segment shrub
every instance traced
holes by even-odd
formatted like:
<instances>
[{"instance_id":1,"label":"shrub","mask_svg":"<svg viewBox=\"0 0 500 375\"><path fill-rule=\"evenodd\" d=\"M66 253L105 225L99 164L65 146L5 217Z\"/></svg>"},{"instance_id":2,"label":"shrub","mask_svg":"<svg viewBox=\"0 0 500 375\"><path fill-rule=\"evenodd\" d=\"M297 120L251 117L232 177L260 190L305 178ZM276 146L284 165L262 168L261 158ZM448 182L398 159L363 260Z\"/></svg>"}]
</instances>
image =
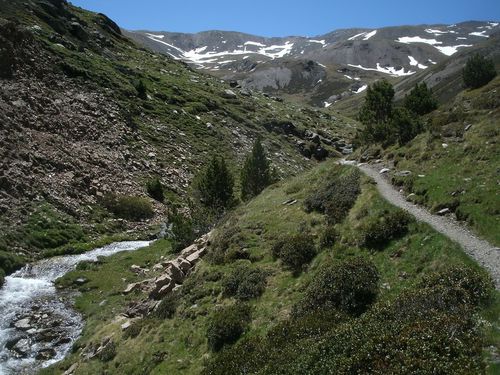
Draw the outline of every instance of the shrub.
<instances>
[{"instance_id":1,"label":"shrub","mask_svg":"<svg viewBox=\"0 0 500 375\"><path fill-rule=\"evenodd\" d=\"M417 115L421 116L431 112L437 108L438 104L437 100L433 97L432 90L428 88L426 83L422 81L421 85L417 83L413 90L409 93L411 94L405 96L404 103L404 107L411 112Z\"/></svg>"},{"instance_id":2,"label":"shrub","mask_svg":"<svg viewBox=\"0 0 500 375\"><path fill-rule=\"evenodd\" d=\"M336 243L335 242L339 236L339 234L337 230L334 226L330 225L327 225L322 232L320 238L320 247L323 248L327 248L332 246Z\"/></svg>"},{"instance_id":3,"label":"shrub","mask_svg":"<svg viewBox=\"0 0 500 375\"><path fill-rule=\"evenodd\" d=\"M241 174L241 195L243 200L247 200L261 193L267 186L271 184L272 179L269 161L259 138L254 143L251 154L247 156Z\"/></svg>"},{"instance_id":4,"label":"shrub","mask_svg":"<svg viewBox=\"0 0 500 375\"><path fill-rule=\"evenodd\" d=\"M178 304L179 299L177 293L170 293L163 298L159 304L155 311L155 316L160 319L171 319L175 314Z\"/></svg>"},{"instance_id":5,"label":"shrub","mask_svg":"<svg viewBox=\"0 0 500 375\"><path fill-rule=\"evenodd\" d=\"M207 375L221 374L305 374L316 375L333 373L340 374L468 374L485 372L482 354L483 344L473 318L473 311L457 301L461 297L456 288L440 288L410 290L397 297L394 302L381 303L373 307L360 317L354 319L332 310L319 310L278 324L263 337L255 336L246 338L211 359L203 373Z\"/></svg>"},{"instance_id":6,"label":"shrub","mask_svg":"<svg viewBox=\"0 0 500 375\"><path fill-rule=\"evenodd\" d=\"M314 243L314 239L312 235L308 233L299 233L290 235L278 240L272 248L273 256L280 259L284 267L295 273L300 273L307 264L316 256L317 252Z\"/></svg>"},{"instance_id":7,"label":"shrub","mask_svg":"<svg viewBox=\"0 0 500 375\"><path fill-rule=\"evenodd\" d=\"M178 252L191 244L195 240L196 236L194 232L193 225L192 221L188 218L181 214L174 208L168 215L168 222L170 226L170 233L172 240L172 247L174 252Z\"/></svg>"},{"instance_id":8,"label":"shrub","mask_svg":"<svg viewBox=\"0 0 500 375\"><path fill-rule=\"evenodd\" d=\"M496 76L496 72L493 60L484 57L478 54L477 54L469 58L463 70L463 79L464 83L467 88L475 89L481 87L485 85L489 82Z\"/></svg>"},{"instance_id":9,"label":"shrub","mask_svg":"<svg viewBox=\"0 0 500 375\"><path fill-rule=\"evenodd\" d=\"M226 296L233 296L241 300L248 300L259 297L265 291L267 274L259 268L248 265L240 265L233 269L231 273L223 280L223 294Z\"/></svg>"},{"instance_id":10,"label":"shrub","mask_svg":"<svg viewBox=\"0 0 500 375\"><path fill-rule=\"evenodd\" d=\"M108 194L101 201L104 207L120 218L133 221L138 221L151 218L154 214L154 212L150 202L145 198L134 196L119 196L112 194Z\"/></svg>"},{"instance_id":11,"label":"shrub","mask_svg":"<svg viewBox=\"0 0 500 375\"><path fill-rule=\"evenodd\" d=\"M113 342L115 341L111 341L105 345L101 352L98 353L97 356L102 362L108 362L112 360L116 355L116 344Z\"/></svg>"},{"instance_id":12,"label":"shrub","mask_svg":"<svg viewBox=\"0 0 500 375\"><path fill-rule=\"evenodd\" d=\"M250 307L245 304L237 304L221 308L214 313L210 319L206 334L209 348L213 351L219 351L226 345L230 345L236 342L246 330L251 320L251 314Z\"/></svg>"},{"instance_id":13,"label":"shrub","mask_svg":"<svg viewBox=\"0 0 500 375\"><path fill-rule=\"evenodd\" d=\"M379 276L376 268L374 264L362 258L354 258L340 263L330 264L322 267L318 273L313 279L305 292L303 299L294 307L294 316L303 316L316 310L324 310L337 309L348 314L354 315L358 315L365 311L375 300L378 292L378 286Z\"/></svg>"},{"instance_id":14,"label":"shrub","mask_svg":"<svg viewBox=\"0 0 500 375\"><path fill-rule=\"evenodd\" d=\"M421 287L428 288L442 287L449 288L461 288L466 292L469 302L475 306L485 305L491 301L492 293L494 286L491 278L469 267L461 266L453 266L439 272L434 273L425 277L421 283Z\"/></svg>"},{"instance_id":15,"label":"shrub","mask_svg":"<svg viewBox=\"0 0 500 375\"><path fill-rule=\"evenodd\" d=\"M135 87L137 92L137 96L141 99L146 100L147 98L147 88L143 80L140 80L134 84Z\"/></svg>"},{"instance_id":16,"label":"shrub","mask_svg":"<svg viewBox=\"0 0 500 375\"><path fill-rule=\"evenodd\" d=\"M144 324L144 320L142 319L132 323L129 328L124 331L123 335L123 339L136 338L141 332Z\"/></svg>"},{"instance_id":17,"label":"shrub","mask_svg":"<svg viewBox=\"0 0 500 375\"><path fill-rule=\"evenodd\" d=\"M159 202L163 202L164 200L164 189L162 184L158 178L148 181L146 187L148 195Z\"/></svg>"},{"instance_id":18,"label":"shrub","mask_svg":"<svg viewBox=\"0 0 500 375\"><path fill-rule=\"evenodd\" d=\"M408 232L408 226L412 219L412 218L406 211L400 210L396 210L388 212L386 211L380 216L371 218L361 227L360 232L361 237L360 241L360 245L365 247L377 249L382 248L391 240L399 238Z\"/></svg>"},{"instance_id":19,"label":"shrub","mask_svg":"<svg viewBox=\"0 0 500 375\"><path fill-rule=\"evenodd\" d=\"M339 177L332 177L322 186L316 190L305 199L305 207L306 211L318 211L326 214L329 223L332 224L340 223L345 218L356 201L361 190L360 185L360 174L358 170L353 170L346 175Z\"/></svg>"}]
</instances>

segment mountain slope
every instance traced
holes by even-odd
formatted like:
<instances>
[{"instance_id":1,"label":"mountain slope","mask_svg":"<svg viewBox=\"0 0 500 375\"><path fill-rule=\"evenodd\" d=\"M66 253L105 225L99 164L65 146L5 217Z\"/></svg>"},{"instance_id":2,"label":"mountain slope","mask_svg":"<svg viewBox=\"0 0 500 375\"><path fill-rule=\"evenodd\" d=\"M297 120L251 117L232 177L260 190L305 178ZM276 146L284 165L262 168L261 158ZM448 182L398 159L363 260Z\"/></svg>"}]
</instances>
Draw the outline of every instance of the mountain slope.
<instances>
[{"instance_id":1,"label":"mountain slope","mask_svg":"<svg viewBox=\"0 0 500 375\"><path fill-rule=\"evenodd\" d=\"M2 264L10 271L3 259L3 254L17 254L24 259L55 251L79 251L75 243L92 241L113 233L136 233L158 227L174 201L185 207L191 180L213 152L226 156L232 169L236 171L255 138L261 136L273 164L281 175L295 174L329 154L334 155L347 144L341 137L353 131L347 121L322 112L291 105L265 96L231 90L217 79L194 71L184 64L167 57L142 50L122 34L118 26L104 15L91 13L75 7L62 0L0 2L0 35L2 42L0 112L2 131L0 137L0 212ZM156 213L152 219L140 222L123 220L114 216L103 207L108 194L146 197L146 182L159 177L170 199L165 205L148 198Z\"/></svg>"},{"instance_id":2,"label":"mountain slope","mask_svg":"<svg viewBox=\"0 0 500 375\"><path fill-rule=\"evenodd\" d=\"M75 375L105 372L112 374L132 373L235 374L274 374L282 371L291 374L324 374L321 365L347 373L361 367L370 373L384 373L387 368L414 368L422 373L431 373L438 355L440 368L457 373L484 372L487 365L495 373L494 364L485 364L481 352L482 345L498 345L495 312L487 316L487 310L479 313L493 323L488 331L491 335L482 342L480 331L465 327L470 321L470 311L463 305L452 302L445 286L422 288L422 280L454 267L465 267L473 278L477 268L456 245L427 226L411 221L407 230L375 248L363 245L363 236L382 218L397 215L399 211L381 199L371 181L362 179L360 195L345 219L332 230L325 215L305 210L307 200L325 187L351 173L352 169L326 162L306 173L269 187L259 196L232 212L215 230L207 254L186 277L182 285L164 299L164 306L171 306L170 314L153 313L146 316L122 317L121 313L129 314L137 303L152 302L140 288L126 295L120 294L129 283L157 277L165 271L155 265L177 257L166 242L160 242L133 255L119 255L97 266L83 267L60 280L60 286L72 286L77 278L87 278L89 284L77 288L83 293L77 300L78 309L89 319L82 337L75 346L75 352L62 362L46 370L41 374L55 374L71 368ZM314 294L320 298L339 285L336 278L325 284L323 290L317 281L324 270L333 265L354 263L358 266L341 273L346 289L351 279L359 282L357 291L363 288L360 258L377 268L380 276L377 286L377 296L364 315L346 314L335 299L326 311L294 318L295 307L300 306L312 285L317 288ZM227 343L222 351L210 351L210 328L217 314L229 306L249 306L251 319L243 335L234 345ZM279 240L299 233L311 235L318 252L317 256L298 273L291 272L275 256L274 249ZM259 295L256 279L249 278L247 297L229 294L228 289L235 274L243 275L246 269L259 270L266 276L264 286ZM107 341L112 342L112 356L88 358L94 350ZM332 346L329 338L343 331L339 339L342 347ZM132 272L132 264L151 271L138 275ZM424 331L428 350L422 350L421 338ZM437 350L445 343L454 349L449 351Z\"/></svg>"},{"instance_id":3,"label":"mountain slope","mask_svg":"<svg viewBox=\"0 0 500 375\"><path fill-rule=\"evenodd\" d=\"M234 32L210 31L195 34L143 31L123 31L130 37L148 48L180 59L200 69L228 80L236 80L246 88L289 94L298 94L314 105L320 106L363 91L359 89L377 78L386 76L403 77L412 75L442 61L458 51L481 42L500 29L498 22L471 22L452 25L430 25L391 27L376 30L362 29L339 30L312 38L300 37L266 38ZM311 65L319 72L313 75L308 74ZM304 83L303 75L309 75Z\"/></svg>"}]
</instances>

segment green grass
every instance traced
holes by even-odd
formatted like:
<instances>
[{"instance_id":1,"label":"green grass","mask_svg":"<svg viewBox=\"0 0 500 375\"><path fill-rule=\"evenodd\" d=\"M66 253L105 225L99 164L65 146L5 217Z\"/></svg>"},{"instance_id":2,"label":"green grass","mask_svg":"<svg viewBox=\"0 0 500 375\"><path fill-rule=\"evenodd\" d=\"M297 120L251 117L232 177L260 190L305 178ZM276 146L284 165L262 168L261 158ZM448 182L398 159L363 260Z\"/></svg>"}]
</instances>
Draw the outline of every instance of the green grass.
<instances>
[{"instance_id":1,"label":"green grass","mask_svg":"<svg viewBox=\"0 0 500 375\"><path fill-rule=\"evenodd\" d=\"M409 170L413 174L408 177L393 177L394 183L404 186L407 194L414 193L412 201L427 206L433 213L447 207L456 214L457 218L467 224L478 234L496 246L500 246L500 199L498 191L498 167L500 163L500 152L498 152L500 111L500 102L496 93L500 87L500 78L497 78L481 89L464 91L457 96L453 102L443 106L426 117L429 131L416 137L413 141L402 147L394 146L382 151L382 155L374 156L394 161L397 171Z\"/></svg>"},{"instance_id":2,"label":"green grass","mask_svg":"<svg viewBox=\"0 0 500 375\"><path fill-rule=\"evenodd\" d=\"M424 276L452 265L464 265L478 269L478 265L465 255L458 246L425 225L414 222L410 224L408 235L391 242L381 252L356 247L359 230L367 219L395 209L381 198L369 180L363 180L362 193L346 220L337 226L341 239L332 247L323 249L310 265L309 270L295 277L271 257L271 248L280 235L306 228L317 238L326 225L324 216L316 213L305 213L303 200L326 179L342 171L331 174L334 168L346 169L328 161L307 173L270 187L248 204L240 206L226 218L226 224L218 227L217 232L226 232L232 247L246 248L254 264L268 273L266 290L261 297L248 301L253 309L251 326L246 336L262 335L289 316L292 307L301 297L309 282L321 265L332 259L347 259L358 255L373 260L381 276L379 302L391 301L404 291L413 288ZM106 364L98 360L80 361L79 351L43 373L56 373L76 361L81 362L77 374L91 374L106 371L111 374L136 373L164 374L169 373L199 374L206 360L214 355L208 349L205 334L214 307L230 304L232 299L222 297L222 280L234 269L232 264L213 265L204 259L183 286L180 304L173 319L161 320L153 317L145 320L141 332L137 337L124 339L120 330L120 323L115 318L122 312L129 301L140 299L140 295L123 296L120 292L128 282L136 281L138 277L128 270L130 265L151 266L162 255L168 256L170 252L168 243L158 242L150 248L109 258L87 270L71 272L58 284L68 286L78 277L86 277L91 281L81 287L82 295L76 299L76 307L88 320L78 347L82 347L91 342L99 342L104 336L112 334L117 346L117 357ZM484 335L487 345L499 345L498 322L499 298L482 314L487 323ZM297 199L297 203L290 206L281 204L290 199Z\"/></svg>"}]
</instances>

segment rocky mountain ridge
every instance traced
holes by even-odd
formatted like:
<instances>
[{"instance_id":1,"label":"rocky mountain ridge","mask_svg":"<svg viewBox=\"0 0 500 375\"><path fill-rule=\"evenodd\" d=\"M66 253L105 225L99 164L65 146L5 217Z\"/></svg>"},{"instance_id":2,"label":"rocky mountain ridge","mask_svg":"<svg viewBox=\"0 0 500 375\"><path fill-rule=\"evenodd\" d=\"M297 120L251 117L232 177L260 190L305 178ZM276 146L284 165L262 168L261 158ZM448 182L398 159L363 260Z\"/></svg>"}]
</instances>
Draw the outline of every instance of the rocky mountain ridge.
<instances>
[{"instance_id":1,"label":"rocky mountain ridge","mask_svg":"<svg viewBox=\"0 0 500 375\"><path fill-rule=\"evenodd\" d=\"M146 182L158 177L171 199L180 204L186 200L192 180L214 150L228 159L232 168L241 163L256 137L261 136L274 166L282 174L294 174L329 155L335 155L349 145L342 135L354 131L352 124L330 114L292 105L271 97L236 89L170 58L138 49L108 17L79 9L62 0L35 0L23 2L0 2L0 37L2 41L0 89L0 156L0 224L3 234L0 238L0 250L29 258L42 250L39 243L45 243L56 226L75 221L82 226L89 239L111 231L134 231L156 225L165 217L168 207L147 197ZM153 219L142 222L129 222L109 216L103 209L102 202L109 194L143 197L150 200L156 215ZM49 246L54 247L69 242L63 236ZM55 217L46 217L46 206ZM39 230L40 238L29 237ZM32 214L41 211L42 218Z\"/></svg>"},{"instance_id":2,"label":"rocky mountain ridge","mask_svg":"<svg viewBox=\"0 0 500 375\"><path fill-rule=\"evenodd\" d=\"M311 103L320 106L329 106L341 96L360 94L373 79L384 77L400 78L410 76L442 61L460 51L481 43L500 30L498 22L470 21L452 25L429 25L390 27L378 29L344 29L311 38L297 36L278 38L267 38L235 32L209 31L193 34L145 31L123 31L140 44L154 51L166 54L188 63L197 69L203 70L227 80L236 80L242 87L276 93L308 95Z\"/></svg>"}]
</instances>

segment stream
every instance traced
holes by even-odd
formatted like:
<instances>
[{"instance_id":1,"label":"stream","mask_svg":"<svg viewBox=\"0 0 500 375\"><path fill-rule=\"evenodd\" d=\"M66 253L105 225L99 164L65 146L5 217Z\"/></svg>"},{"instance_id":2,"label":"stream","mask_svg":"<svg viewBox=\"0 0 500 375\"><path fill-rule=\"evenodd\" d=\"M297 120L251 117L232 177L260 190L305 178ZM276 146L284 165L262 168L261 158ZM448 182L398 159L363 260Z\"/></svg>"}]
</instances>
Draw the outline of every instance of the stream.
<instances>
[{"instance_id":1,"label":"stream","mask_svg":"<svg viewBox=\"0 0 500 375\"><path fill-rule=\"evenodd\" d=\"M54 284L56 280L75 268L78 263L84 261L95 261L100 257L106 257L122 251L131 251L148 246L150 241L129 241L116 243L81 254L57 257L42 260L28 265L11 275L5 278L5 284L0 290L0 375L21 374L33 374L39 369L50 365L64 358L81 332L84 323L81 316L73 308L73 302L75 293L56 289Z\"/></svg>"}]
</instances>

